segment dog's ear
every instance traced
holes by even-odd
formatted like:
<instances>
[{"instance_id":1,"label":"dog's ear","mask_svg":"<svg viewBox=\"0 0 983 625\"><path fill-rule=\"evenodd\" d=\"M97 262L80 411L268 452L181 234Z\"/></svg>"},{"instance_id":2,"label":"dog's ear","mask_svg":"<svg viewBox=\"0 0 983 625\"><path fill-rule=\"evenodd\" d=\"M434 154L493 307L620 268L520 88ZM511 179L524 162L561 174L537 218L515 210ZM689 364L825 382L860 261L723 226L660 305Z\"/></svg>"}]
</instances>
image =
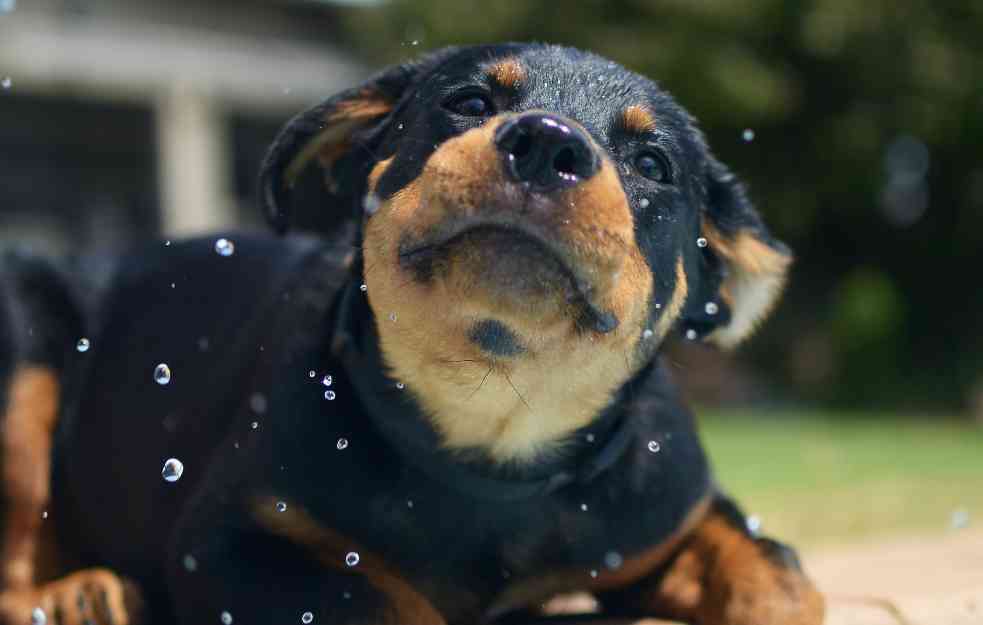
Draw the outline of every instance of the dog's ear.
<instances>
[{"instance_id":1,"label":"dog's ear","mask_svg":"<svg viewBox=\"0 0 983 625\"><path fill-rule=\"evenodd\" d=\"M444 48L414 61L384 69L359 86L346 90L295 116L279 132L262 163L259 181L259 196L267 220L278 233L286 232L290 221L290 191L304 170L316 158L330 178L333 166L355 150L361 148L367 161L372 158L372 146L361 143L381 134L372 131L386 126L421 76L455 53L456 48ZM364 184L364 181L338 180L337 184ZM348 168L365 173L367 168Z\"/></svg>"},{"instance_id":2,"label":"dog's ear","mask_svg":"<svg viewBox=\"0 0 983 625\"><path fill-rule=\"evenodd\" d=\"M774 308L784 287L793 258L790 249L772 236L749 200L744 186L728 168L710 156L706 177L706 205L701 224L700 254L701 278L696 292L691 294L683 313L683 328L695 330L708 341L725 348L733 347L749 336Z\"/></svg>"}]
</instances>

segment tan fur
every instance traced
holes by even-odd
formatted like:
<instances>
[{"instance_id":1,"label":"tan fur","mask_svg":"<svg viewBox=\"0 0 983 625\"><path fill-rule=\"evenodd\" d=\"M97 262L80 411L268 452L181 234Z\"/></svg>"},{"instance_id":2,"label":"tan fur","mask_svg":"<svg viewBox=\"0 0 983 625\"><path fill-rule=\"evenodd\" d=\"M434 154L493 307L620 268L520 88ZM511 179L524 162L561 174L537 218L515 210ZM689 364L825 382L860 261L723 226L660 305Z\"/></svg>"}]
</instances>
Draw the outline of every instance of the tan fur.
<instances>
[{"instance_id":1,"label":"tan fur","mask_svg":"<svg viewBox=\"0 0 983 625\"><path fill-rule=\"evenodd\" d=\"M786 283L788 271L793 261L791 257L772 248L747 231L740 231L733 237L726 236L704 218L703 231L711 250L728 264L731 271L721 288L723 299L731 308L731 320L729 324L717 330L709 336L709 340L723 347L733 347L749 336L774 308Z\"/></svg>"},{"instance_id":2,"label":"tan fur","mask_svg":"<svg viewBox=\"0 0 983 625\"><path fill-rule=\"evenodd\" d=\"M641 105L631 105L622 110L622 124L625 130L637 134L641 134L653 131L656 126L656 121L654 116L650 110L646 107Z\"/></svg>"},{"instance_id":3,"label":"tan fur","mask_svg":"<svg viewBox=\"0 0 983 625\"><path fill-rule=\"evenodd\" d=\"M35 580L35 560L42 514L49 501L50 457L53 433L57 418L60 398L60 385L55 371L38 366L16 370L10 386L9 401L2 423L2 492L6 517L0 547L2 579L0 583L4 589L31 587Z\"/></svg>"},{"instance_id":4,"label":"tan fur","mask_svg":"<svg viewBox=\"0 0 983 625\"><path fill-rule=\"evenodd\" d=\"M754 540L721 516L713 514L706 517L690 536L682 550L664 575L654 577L619 595L619 606L628 611L635 611L700 625L821 625L824 617L824 599L802 572L770 560Z\"/></svg>"},{"instance_id":5,"label":"tan fur","mask_svg":"<svg viewBox=\"0 0 983 625\"><path fill-rule=\"evenodd\" d=\"M143 620L144 603L139 592L133 583L106 569L94 568L76 572L66 577L39 587L8 591L0 594L0 623L32 623L32 612L38 607L44 611L49 623L60 625L139 625Z\"/></svg>"},{"instance_id":6,"label":"tan fur","mask_svg":"<svg viewBox=\"0 0 983 625\"><path fill-rule=\"evenodd\" d=\"M501 613L539 604L553 596L566 593L585 591L593 593L623 588L640 581L652 574L660 566L667 562L676 550L706 516L710 501L708 496L692 508L678 528L664 541L626 559L618 569L607 569L599 563L596 569L596 577L591 576L589 569L559 571L530 580L522 580L506 588L492 603L491 612Z\"/></svg>"},{"instance_id":7,"label":"tan fur","mask_svg":"<svg viewBox=\"0 0 983 625\"><path fill-rule=\"evenodd\" d=\"M646 318L654 279L635 241L631 212L616 173L606 159L597 175L561 195L555 211L519 215L521 207L503 205L501 191L504 179L492 138L504 115L444 143L430 158L419 177L387 201L367 223L364 247L369 300L374 311L384 355L393 375L413 391L449 448L484 447L499 461L525 460L553 448L555 442L592 419L639 364L633 352ZM398 265L398 249L403 238L422 241L449 218L514 225L519 219L546 238L563 241L562 254L592 282L597 304L620 319L618 328L612 333L576 332L571 308L562 295L520 298L484 289L476 278L482 270L466 252L454 258L444 278L422 285ZM490 358L467 339L472 323L490 316L502 321L517 333L526 350L520 359Z\"/></svg>"},{"instance_id":8,"label":"tan fur","mask_svg":"<svg viewBox=\"0 0 983 625\"><path fill-rule=\"evenodd\" d=\"M683 307L688 297L688 280L682 256L677 258L676 269L676 279L673 293L667 303L663 305L663 311L660 317L654 334L661 339L665 338L678 318Z\"/></svg>"},{"instance_id":9,"label":"tan fur","mask_svg":"<svg viewBox=\"0 0 983 625\"><path fill-rule=\"evenodd\" d=\"M392 163L395 157L392 157L378 162L374 165L367 178L368 186L367 188L370 192L375 190L381 177L388 169Z\"/></svg>"},{"instance_id":10,"label":"tan fur","mask_svg":"<svg viewBox=\"0 0 983 625\"><path fill-rule=\"evenodd\" d=\"M318 157L323 166L328 167L349 148L349 138L355 130L386 114L391 110L392 104L380 95L370 91L363 91L357 99L339 103L325 120L325 127L313 140L309 141L287 166L284 171L284 180L288 185L293 184L313 158Z\"/></svg>"},{"instance_id":11,"label":"tan fur","mask_svg":"<svg viewBox=\"0 0 983 625\"><path fill-rule=\"evenodd\" d=\"M488 74L501 86L507 89L517 89L526 79L526 73L525 69L517 59L512 58L508 58L497 62L488 69Z\"/></svg>"},{"instance_id":12,"label":"tan fur","mask_svg":"<svg viewBox=\"0 0 983 625\"><path fill-rule=\"evenodd\" d=\"M384 623L417 623L431 625L444 625L444 618L428 600L418 592L382 558L369 552L338 532L317 522L301 507L289 501L284 512L276 512L276 500L272 498L258 498L253 502L252 509L253 516L261 526L305 549L309 555L328 568L363 576L377 589L388 597L393 607ZM345 559L348 552L359 553L359 561L356 567L347 567Z\"/></svg>"}]
</instances>

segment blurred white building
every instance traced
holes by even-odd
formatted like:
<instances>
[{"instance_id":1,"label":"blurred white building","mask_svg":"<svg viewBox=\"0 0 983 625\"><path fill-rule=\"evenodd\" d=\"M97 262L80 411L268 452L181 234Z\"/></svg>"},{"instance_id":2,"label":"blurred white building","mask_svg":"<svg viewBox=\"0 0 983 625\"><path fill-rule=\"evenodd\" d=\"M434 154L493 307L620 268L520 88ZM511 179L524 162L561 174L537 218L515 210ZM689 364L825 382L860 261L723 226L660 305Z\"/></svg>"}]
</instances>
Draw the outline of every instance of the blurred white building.
<instances>
[{"instance_id":1,"label":"blurred white building","mask_svg":"<svg viewBox=\"0 0 983 625\"><path fill-rule=\"evenodd\" d=\"M236 0L0 0L0 241L31 241L55 251L116 245L128 236L187 234L256 220L253 188L260 157L277 127L296 111L358 81L365 70L333 45L339 30L331 7L321 2Z\"/></svg>"}]
</instances>

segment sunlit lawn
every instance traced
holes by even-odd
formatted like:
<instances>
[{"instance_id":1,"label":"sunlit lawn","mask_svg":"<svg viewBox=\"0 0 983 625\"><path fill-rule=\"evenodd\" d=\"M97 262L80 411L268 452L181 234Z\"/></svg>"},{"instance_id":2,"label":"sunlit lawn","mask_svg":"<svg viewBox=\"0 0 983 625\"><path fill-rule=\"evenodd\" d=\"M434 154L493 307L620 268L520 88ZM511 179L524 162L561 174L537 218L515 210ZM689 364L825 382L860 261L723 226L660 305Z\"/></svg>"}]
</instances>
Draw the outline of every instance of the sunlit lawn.
<instances>
[{"instance_id":1,"label":"sunlit lawn","mask_svg":"<svg viewBox=\"0 0 983 625\"><path fill-rule=\"evenodd\" d=\"M763 531L802 546L862 541L902 534L939 534L953 530L953 520L962 517L976 527L983 523L983 427L941 418L913 418L826 416L811 414L776 415L763 418L701 413L701 429L720 482L738 498L748 513L760 516Z\"/></svg>"}]
</instances>

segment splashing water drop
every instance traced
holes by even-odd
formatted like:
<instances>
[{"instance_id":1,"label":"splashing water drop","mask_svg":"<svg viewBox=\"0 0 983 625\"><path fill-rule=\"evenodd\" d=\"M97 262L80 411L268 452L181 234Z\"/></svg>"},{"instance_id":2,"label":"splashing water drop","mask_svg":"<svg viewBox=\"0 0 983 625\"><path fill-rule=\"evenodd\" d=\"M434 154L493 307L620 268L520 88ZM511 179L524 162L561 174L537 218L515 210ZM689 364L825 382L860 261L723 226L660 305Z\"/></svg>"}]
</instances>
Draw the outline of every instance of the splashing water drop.
<instances>
[{"instance_id":1,"label":"splashing water drop","mask_svg":"<svg viewBox=\"0 0 983 625\"><path fill-rule=\"evenodd\" d=\"M346 449L349 445L349 441L345 438L339 438L336 443L336 447L338 450L342 450Z\"/></svg>"},{"instance_id":2,"label":"splashing water drop","mask_svg":"<svg viewBox=\"0 0 983 625\"><path fill-rule=\"evenodd\" d=\"M390 321L395 322L397 319L397 315L395 312L391 312L393 313L390 313L389 318Z\"/></svg>"},{"instance_id":3,"label":"splashing water drop","mask_svg":"<svg viewBox=\"0 0 983 625\"><path fill-rule=\"evenodd\" d=\"M42 512L42 519L47 519L49 514L47 510L46 510Z\"/></svg>"},{"instance_id":4,"label":"splashing water drop","mask_svg":"<svg viewBox=\"0 0 983 625\"><path fill-rule=\"evenodd\" d=\"M277 512L281 512L281 513L286 511L288 506L287 506L286 502L282 501L278 501L275 505L275 509Z\"/></svg>"},{"instance_id":5,"label":"splashing water drop","mask_svg":"<svg viewBox=\"0 0 983 625\"><path fill-rule=\"evenodd\" d=\"M332 385L333 381L333 377L330 375L325 375L322 379L322 384L327 387Z\"/></svg>"},{"instance_id":6,"label":"splashing water drop","mask_svg":"<svg viewBox=\"0 0 983 625\"><path fill-rule=\"evenodd\" d=\"M405 388L405 384L402 382L397 382L396 385L395 385L398 390L402 390Z\"/></svg>"},{"instance_id":7,"label":"splashing water drop","mask_svg":"<svg viewBox=\"0 0 983 625\"><path fill-rule=\"evenodd\" d=\"M220 619L223 625L231 625L233 622L233 618L231 614L227 611L223 611L220 615Z\"/></svg>"},{"instance_id":8,"label":"splashing water drop","mask_svg":"<svg viewBox=\"0 0 983 625\"><path fill-rule=\"evenodd\" d=\"M654 440L650 440L647 445L648 450L652 453L658 453L661 449L660 443Z\"/></svg>"},{"instance_id":9,"label":"splashing water drop","mask_svg":"<svg viewBox=\"0 0 983 625\"><path fill-rule=\"evenodd\" d=\"M312 612L306 611L301 615L301 620L304 625L310 625L313 621L314 618Z\"/></svg>"},{"instance_id":10,"label":"splashing water drop","mask_svg":"<svg viewBox=\"0 0 983 625\"><path fill-rule=\"evenodd\" d=\"M620 553L613 551L608 551L604 556L604 564L610 569L616 569L620 568L623 562L623 558Z\"/></svg>"},{"instance_id":11,"label":"splashing water drop","mask_svg":"<svg viewBox=\"0 0 983 625\"><path fill-rule=\"evenodd\" d=\"M950 520L950 525L952 529L964 529L970 525L970 515L969 510L960 507L952 512Z\"/></svg>"},{"instance_id":12,"label":"splashing water drop","mask_svg":"<svg viewBox=\"0 0 983 625\"><path fill-rule=\"evenodd\" d=\"M756 515L752 515L745 518L745 523L748 530L752 535L757 536L759 533L762 525L760 517Z\"/></svg>"},{"instance_id":13,"label":"splashing water drop","mask_svg":"<svg viewBox=\"0 0 983 625\"><path fill-rule=\"evenodd\" d=\"M586 442L591 443L595 442L595 435L592 433L586 433L585 438Z\"/></svg>"},{"instance_id":14,"label":"splashing water drop","mask_svg":"<svg viewBox=\"0 0 983 625\"><path fill-rule=\"evenodd\" d=\"M742 131L742 139L746 142L752 142L755 137L755 133L753 129L747 128Z\"/></svg>"},{"instance_id":15,"label":"splashing water drop","mask_svg":"<svg viewBox=\"0 0 983 625\"><path fill-rule=\"evenodd\" d=\"M580 509L583 511L588 511L588 506L586 503L582 503L581 505L580 503Z\"/></svg>"},{"instance_id":16,"label":"splashing water drop","mask_svg":"<svg viewBox=\"0 0 983 625\"><path fill-rule=\"evenodd\" d=\"M348 552L345 557L345 561L347 566L352 567L356 566L360 560L360 555L356 552Z\"/></svg>"},{"instance_id":17,"label":"splashing water drop","mask_svg":"<svg viewBox=\"0 0 983 625\"><path fill-rule=\"evenodd\" d=\"M363 210L365 214L371 216L377 213L381 205L381 201L375 193L368 193L363 200Z\"/></svg>"},{"instance_id":18,"label":"splashing water drop","mask_svg":"<svg viewBox=\"0 0 983 625\"><path fill-rule=\"evenodd\" d=\"M641 198L639 202L639 207L643 209L647 208L650 204L650 200L647 198Z\"/></svg>"},{"instance_id":19,"label":"splashing water drop","mask_svg":"<svg viewBox=\"0 0 983 625\"><path fill-rule=\"evenodd\" d=\"M662 304L660 303L656 303L654 308L658 310L662 308Z\"/></svg>"},{"instance_id":20,"label":"splashing water drop","mask_svg":"<svg viewBox=\"0 0 983 625\"><path fill-rule=\"evenodd\" d=\"M162 470L162 476L164 480L171 483L176 482L182 477L184 468L182 462L175 458L170 458L165 461Z\"/></svg>"},{"instance_id":21,"label":"splashing water drop","mask_svg":"<svg viewBox=\"0 0 983 625\"><path fill-rule=\"evenodd\" d=\"M685 334L686 338L689 340L696 340L698 337L698 333L693 329L688 329Z\"/></svg>"},{"instance_id":22,"label":"splashing water drop","mask_svg":"<svg viewBox=\"0 0 983 625\"><path fill-rule=\"evenodd\" d=\"M704 237L699 237L696 241L697 244L699 248L705 248L708 246L708 242L706 238Z\"/></svg>"},{"instance_id":23,"label":"splashing water drop","mask_svg":"<svg viewBox=\"0 0 983 625\"><path fill-rule=\"evenodd\" d=\"M401 132L404 128L404 123L400 122L397 126L397 130Z\"/></svg>"},{"instance_id":24,"label":"splashing water drop","mask_svg":"<svg viewBox=\"0 0 983 625\"><path fill-rule=\"evenodd\" d=\"M12 84L12 79L9 77L5 77L1 79L0 80L0 85L3 89L7 89L11 88Z\"/></svg>"},{"instance_id":25,"label":"splashing water drop","mask_svg":"<svg viewBox=\"0 0 983 625\"><path fill-rule=\"evenodd\" d=\"M255 430L258 429L259 425L258 421L252 421L251 425L251 429Z\"/></svg>"},{"instance_id":26,"label":"splashing water drop","mask_svg":"<svg viewBox=\"0 0 983 625\"><path fill-rule=\"evenodd\" d=\"M367 284L363 283L360 286L360 290L363 292L367 292Z\"/></svg>"},{"instance_id":27,"label":"splashing water drop","mask_svg":"<svg viewBox=\"0 0 983 625\"><path fill-rule=\"evenodd\" d=\"M406 504L408 508L412 508L411 509L414 507L414 503L413 500L407 500Z\"/></svg>"},{"instance_id":28,"label":"splashing water drop","mask_svg":"<svg viewBox=\"0 0 983 625\"><path fill-rule=\"evenodd\" d=\"M312 379L313 379L316 377L316 373L314 370L310 370L308 373L308 377Z\"/></svg>"},{"instance_id":29,"label":"splashing water drop","mask_svg":"<svg viewBox=\"0 0 983 625\"><path fill-rule=\"evenodd\" d=\"M233 255L235 250L235 245L231 240L224 238L220 238L215 242L214 249L217 254L223 257L229 257Z\"/></svg>"},{"instance_id":30,"label":"splashing water drop","mask_svg":"<svg viewBox=\"0 0 983 625\"><path fill-rule=\"evenodd\" d=\"M31 613L31 625L46 625L47 619L45 611L40 607L35 607Z\"/></svg>"},{"instance_id":31,"label":"splashing water drop","mask_svg":"<svg viewBox=\"0 0 983 625\"><path fill-rule=\"evenodd\" d=\"M650 339L654 334L653 330L648 328L647 328L643 331L642 335L642 339Z\"/></svg>"},{"instance_id":32,"label":"splashing water drop","mask_svg":"<svg viewBox=\"0 0 983 625\"><path fill-rule=\"evenodd\" d=\"M79 339L76 345L77 352L83 353L87 352L90 348L91 344L88 338L83 337Z\"/></svg>"},{"instance_id":33,"label":"splashing water drop","mask_svg":"<svg viewBox=\"0 0 983 625\"><path fill-rule=\"evenodd\" d=\"M172 374L169 366L165 363L161 363L156 366L153 375L154 381L161 386L167 385L171 380Z\"/></svg>"},{"instance_id":34,"label":"splashing water drop","mask_svg":"<svg viewBox=\"0 0 983 625\"><path fill-rule=\"evenodd\" d=\"M324 398L329 401L333 401L336 397L336 393L332 390L328 390L324 392Z\"/></svg>"},{"instance_id":35,"label":"splashing water drop","mask_svg":"<svg viewBox=\"0 0 983 625\"><path fill-rule=\"evenodd\" d=\"M599 571L591 569L589 573L591 578L597 578L598 574L598 572Z\"/></svg>"},{"instance_id":36,"label":"splashing water drop","mask_svg":"<svg viewBox=\"0 0 983 625\"><path fill-rule=\"evenodd\" d=\"M251 410L257 414L264 414L268 407L268 403L264 394L258 392L251 395L249 402Z\"/></svg>"},{"instance_id":37,"label":"splashing water drop","mask_svg":"<svg viewBox=\"0 0 983 625\"><path fill-rule=\"evenodd\" d=\"M719 311L719 307L717 303L713 302L707 302L705 305L705 310L706 314L711 315L716 315Z\"/></svg>"},{"instance_id":38,"label":"splashing water drop","mask_svg":"<svg viewBox=\"0 0 983 625\"><path fill-rule=\"evenodd\" d=\"M187 554L183 557L182 561L184 569L188 572L192 572L196 571L198 566L196 558L192 554Z\"/></svg>"}]
</instances>

